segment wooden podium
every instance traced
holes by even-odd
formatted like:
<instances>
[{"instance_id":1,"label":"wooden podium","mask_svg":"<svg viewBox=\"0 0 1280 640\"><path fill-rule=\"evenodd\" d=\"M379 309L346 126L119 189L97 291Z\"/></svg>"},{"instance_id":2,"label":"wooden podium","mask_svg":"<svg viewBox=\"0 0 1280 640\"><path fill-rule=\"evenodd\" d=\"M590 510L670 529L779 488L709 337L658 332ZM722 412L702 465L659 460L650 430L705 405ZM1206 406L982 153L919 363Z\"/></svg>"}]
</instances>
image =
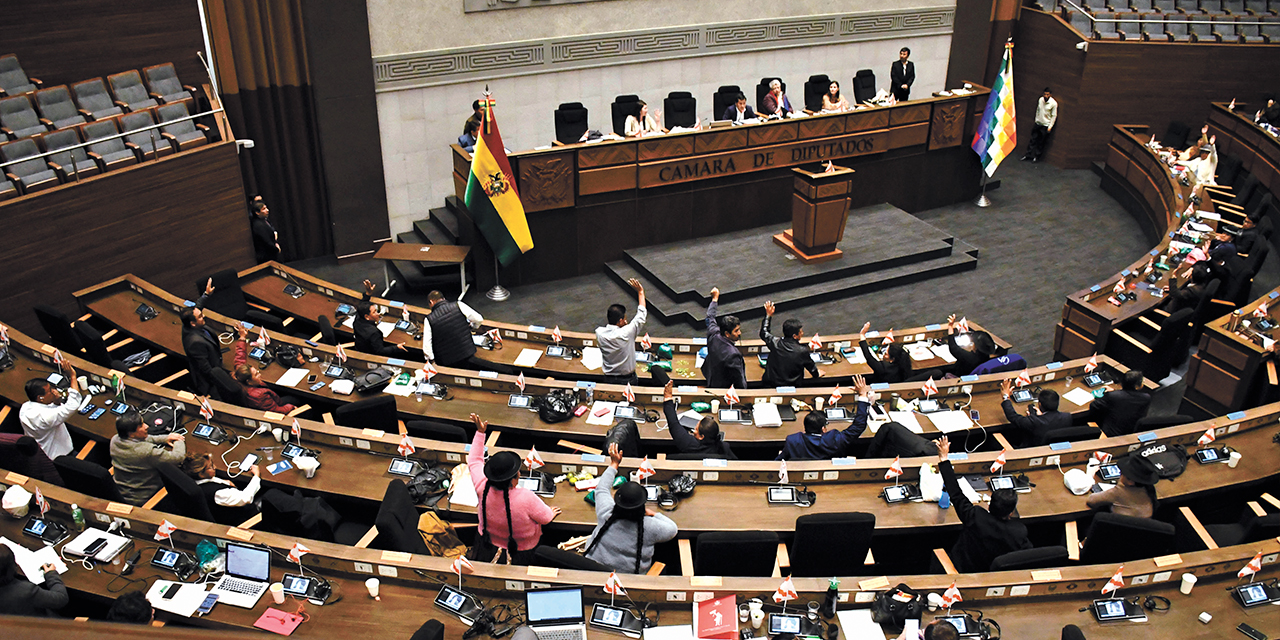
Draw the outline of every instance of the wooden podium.
<instances>
[{"instance_id":1,"label":"wooden podium","mask_svg":"<svg viewBox=\"0 0 1280 640\"><path fill-rule=\"evenodd\" d=\"M792 168L795 177L792 204L793 225L791 229L773 236L774 242L794 254L802 263L813 264L842 258L843 252L835 247L842 239L847 220L854 170L836 165L834 171L828 172L820 165L814 170L809 167Z\"/></svg>"}]
</instances>

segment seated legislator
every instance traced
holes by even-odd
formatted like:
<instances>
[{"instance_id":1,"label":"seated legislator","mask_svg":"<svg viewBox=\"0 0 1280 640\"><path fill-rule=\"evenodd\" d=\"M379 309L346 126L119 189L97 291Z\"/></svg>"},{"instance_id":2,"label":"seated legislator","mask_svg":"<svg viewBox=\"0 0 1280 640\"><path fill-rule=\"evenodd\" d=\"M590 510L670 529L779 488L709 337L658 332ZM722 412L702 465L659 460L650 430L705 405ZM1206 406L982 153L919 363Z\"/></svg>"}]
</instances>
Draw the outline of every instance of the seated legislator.
<instances>
[{"instance_id":1,"label":"seated legislator","mask_svg":"<svg viewBox=\"0 0 1280 640\"><path fill-rule=\"evenodd\" d=\"M1196 151L1196 156L1184 161L1178 160L1177 164L1184 166L1189 180L1194 188L1193 193L1199 193L1203 186L1216 184L1216 169L1218 162L1218 155L1216 149L1216 135L1209 138L1208 143L1200 146ZM1207 124L1204 130L1207 131Z\"/></svg>"},{"instance_id":2,"label":"seated legislator","mask_svg":"<svg viewBox=\"0 0 1280 640\"><path fill-rule=\"evenodd\" d=\"M16 433L0 433L0 467L42 481L63 486L63 481L57 469L32 436Z\"/></svg>"},{"instance_id":3,"label":"seated legislator","mask_svg":"<svg viewBox=\"0 0 1280 640\"><path fill-rule=\"evenodd\" d=\"M476 346L472 339L472 331L479 328L485 320L481 315L461 300L449 303L439 291L432 291L428 295L430 310L423 325L422 340L422 349L427 360L445 366L467 366L473 368L490 368L475 358Z\"/></svg>"},{"instance_id":4,"label":"seated legislator","mask_svg":"<svg viewBox=\"0 0 1280 640\"><path fill-rule=\"evenodd\" d=\"M41 584L33 584L24 574L20 574L14 551L5 545L0 545L0 615L14 615L48 617L51 610L61 609L69 603L69 595L53 563L47 563L40 567L43 578Z\"/></svg>"},{"instance_id":5,"label":"seated legislator","mask_svg":"<svg viewBox=\"0 0 1280 640\"><path fill-rule=\"evenodd\" d=\"M717 320L718 300L720 293L718 288L712 288L711 298L706 315L707 339L707 355L700 370L707 380L707 388L727 388L731 386L744 390L747 386L744 358L734 345L741 337L742 332L739 319L733 315L728 315Z\"/></svg>"},{"instance_id":6,"label":"seated legislator","mask_svg":"<svg viewBox=\"0 0 1280 640\"><path fill-rule=\"evenodd\" d=\"M1265 211L1259 210L1250 213L1242 220L1239 232L1235 235L1224 233L1215 234L1215 239L1223 243L1230 242L1238 253L1243 254L1251 253L1259 238L1258 224L1262 219Z\"/></svg>"},{"instance_id":7,"label":"seated legislator","mask_svg":"<svg viewBox=\"0 0 1280 640\"><path fill-rule=\"evenodd\" d=\"M1072 415L1059 411L1059 396L1057 392L1049 389L1041 389L1036 403L1031 404L1028 415L1020 415L1014 407L1011 398L1013 383L1012 379L1005 379L1001 381L1002 409L1010 426L1006 433L1020 434L1020 447L1037 446L1044 443L1043 438L1053 430L1070 427L1072 423Z\"/></svg>"},{"instance_id":8,"label":"seated legislator","mask_svg":"<svg viewBox=\"0 0 1280 640\"><path fill-rule=\"evenodd\" d=\"M225 369L222 357L221 345L216 335L207 327L202 307L205 300L213 291L212 279L208 280L204 294L196 302L195 306L184 308L180 315L182 323L182 341L185 354L188 360L193 389L197 395L202 395L221 400L222 398L218 383L212 373L214 369Z\"/></svg>"},{"instance_id":9,"label":"seated legislator","mask_svg":"<svg viewBox=\"0 0 1280 640\"><path fill-rule=\"evenodd\" d=\"M673 383L669 379L664 386L664 399L663 410L668 426L667 430L680 452L686 454L692 454L736 460L736 456L732 451L729 444L724 440L716 418L710 415L702 417L693 433L680 424L673 393Z\"/></svg>"},{"instance_id":10,"label":"seated legislator","mask_svg":"<svg viewBox=\"0 0 1280 640\"><path fill-rule=\"evenodd\" d=\"M217 522L244 522L258 513L258 509L253 504L261 485L259 466L255 464L249 469L251 477L242 490L229 480L217 477L211 454L206 453L202 455L187 455L181 464L180 469L196 482Z\"/></svg>"},{"instance_id":11,"label":"seated legislator","mask_svg":"<svg viewBox=\"0 0 1280 640\"><path fill-rule=\"evenodd\" d=\"M75 414L82 401L76 372L69 362L64 361L63 366L70 383L65 399L58 389L45 378L28 379L23 388L28 399L19 409L19 419L24 433L36 441L49 460L74 452L72 441L64 421Z\"/></svg>"},{"instance_id":12,"label":"seated legislator","mask_svg":"<svg viewBox=\"0 0 1280 640\"><path fill-rule=\"evenodd\" d=\"M1105 435L1113 437L1129 434L1134 432L1137 421L1146 416L1151 400L1151 393L1142 390L1143 374L1138 370L1130 370L1123 375L1121 389L1109 391L1091 402L1086 421L1096 423Z\"/></svg>"},{"instance_id":13,"label":"seated legislator","mask_svg":"<svg viewBox=\"0 0 1280 640\"><path fill-rule=\"evenodd\" d=\"M1206 261L1201 261L1192 266L1190 270L1190 281L1175 289L1165 286L1166 299L1159 306L1171 314L1186 308L1195 309L1205 294L1207 286L1212 279L1212 267Z\"/></svg>"},{"instance_id":14,"label":"seated legislator","mask_svg":"<svg viewBox=\"0 0 1280 640\"><path fill-rule=\"evenodd\" d=\"M950 371L957 376L975 374L978 367L986 363L995 356L996 348L994 341L987 332L969 332L967 328L962 326L964 322L957 320L954 313L948 317L947 327L948 331L947 343L949 352L957 361L951 366Z\"/></svg>"},{"instance_id":15,"label":"seated legislator","mask_svg":"<svg viewBox=\"0 0 1280 640\"><path fill-rule=\"evenodd\" d=\"M365 290L361 301L355 305L356 315L352 326L356 351L386 357L393 357L398 358L405 355L406 349L403 343L387 343L379 327L379 323L382 317L378 306L370 302L375 285L368 279L363 282Z\"/></svg>"},{"instance_id":16,"label":"seated legislator","mask_svg":"<svg viewBox=\"0 0 1280 640\"><path fill-rule=\"evenodd\" d=\"M248 364L246 339L248 330L241 325L237 325L239 336L233 347L234 354L233 361L234 370L233 377L243 387L251 408L287 414L295 409L299 401L292 398L282 398L273 390L265 386L260 370L256 367ZM287 368L305 366L305 361L299 353L295 362L280 362Z\"/></svg>"},{"instance_id":17,"label":"seated legislator","mask_svg":"<svg viewBox=\"0 0 1280 640\"><path fill-rule=\"evenodd\" d=\"M775 79L770 82L770 91L765 96L761 105L761 115L768 116L788 117L794 110L791 105L788 98L783 91L780 80Z\"/></svg>"},{"instance_id":18,"label":"seated legislator","mask_svg":"<svg viewBox=\"0 0 1280 640\"><path fill-rule=\"evenodd\" d=\"M870 404L878 397L871 389L862 376L855 375L853 379L853 387L857 395L855 412L850 425L842 430L830 429L825 412L819 411L810 411L805 417L803 423L804 432L788 434L777 460L800 460L829 459L849 456L853 445L866 429Z\"/></svg>"},{"instance_id":19,"label":"seated legislator","mask_svg":"<svg viewBox=\"0 0 1280 640\"><path fill-rule=\"evenodd\" d=\"M152 436L148 434L147 427L137 411L130 410L116 419L117 435L112 437L109 448L114 472L114 480L125 502L140 507L164 486L156 466L164 463L179 465L186 458L185 437L176 433Z\"/></svg>"},{"instance_id":20,"label":"seated legislator","mask_svg":"<svg viewBox=\"0 0 1280 640\"><path fill-rule=\"evenodd\" d=\"M636 102L640 111L635 115L628 115L624 122L624 131L625 137L639 137L650 134L663 133L667 132L658 123L654 115L650 114L646 103L642 100Z\"/></svg>"},{"instance_id":21,"label":"seated legislator","mask_svg":"<svg viewBox=\"0 0 1280 640\"><path fill-rule=\"evenodd\" d=\"M643 285L633 277L628 282L638 293L637 311L635 317L628 323L626 316L626 307L620 303L609 306L606 315L607 325L595 328L596 344L601 351L603 363L602 370L610 383L625 384L637 382L635 344L648 318Z\"/></svg>"},{"instance_id":22,"label":"seated legislator","mask_svg":"<svg viewBox=\"0 0 1280 640\"><path fill-rule=\"evenodd\" d=\"M673 539L678 533L678 525L665 516L646 507L646 488L633 481L624 482L613 494L608 493L617 476L623 455L617 444L613 443L609 448L610 464L599 477L594 495L597 524L584 554L588 558L605 565L614 571L637 574L646 573L652 564L655 545Z\"/></svg>"},{"instance_id":23,"label":"seated legislator","mask_svg":"<svg viewBox=\"0 0 1280 640\"><path fill-rule=\"evenodd\" d=\"M842 95L839 82L833 80L829 86L828 92L823 94L822 99L822 111L827 112L838 112L849 111L851 108L847 99Z\"/></svg>"},{"instance_id":24,"label":"seated legislator","mask_svg":"<svg viewBox=\"0 0 1280 640\"><path fill-rule=\"evenodd\" d=\"M912 364L909 356L903 347L895 342L888 343L881 351L881 358L877 359L873 353L865 335L870 327L870 322L865 322L859 334L859 346L868 365L872 369L872 373L877 382L891 383L900 383L906 381L912 374Z\"/></svg>"},{"instance_id":25,"label":"seated legislator","mask_svg":"<svg viewBox=\"0 0 1280 640\"><path fill-rule=\"evenodd\" d=\"M1086 500L1087 507L1096 511L1108 511L1114 514L1145 518L1152 518L1157 504L1157 496L1155 486L1159 479L1157 471L1153 463L1144 457L1135 455L1126 455L1115 462L1120 469L1121 475L1114 487L1097 493L1091 493Z\"/></svg>"},{"instance_id":26,"label":"seated legislator","mask_svg":"<svg viewBox=\"0 0 1280 640\"><path fill-rule=\"evenodd\" d=\"M936 441L940 472L943 478L944 487L963 526L961 534L950 552L950 557L959 573L988 572L993 559L1006 553L1032 548L1026 526L1012 516L1019 500L1014 489L1000 489L992 492L990 506L986 509L973 505L961 490L949 457L949 439L945 436Z\"/></svg>"},{"instance_id":27,"label":"seated legislator","mask_svg":"<svg viewBox=\"0 0 1280 640\"><path fill-rule=\"evenodd\" d=\"M737 124L757 118L757 115L754 111L751 106L747 104L747 100L744 94L738 93L734 104L729 106L724 113L721 120L727 120Z\"/></svg>"},{"instance_id":28,"label":"seated legislator","mask_svg":"<svg viewBox=\"0 0 1280 640\"><path fill-rule=\"evenodd\" d=\"M474 559L490 561L505 551L512 563L527 565L532 558L534 548L539 544L543 526L555 519L561 512L560 507L549 507L529 489L517 486L522 457L511 451L501 451L484 460L485 436L488 424L475 414L470 414L476 429L467 457L467 465L480 502L478 513L478 534Z\"/></svg>"},{"instance_id":29,"label":"seated legislator","mask_svg":"<svg viewBox=\"0 0 1280 640\"><path fill-rule=\"evenodd\" d=\"M821 377L821 373L816 364L810 356L810 347L803 341L804 335L802 323L796 319L788 319L783 322L781 338L772 334L770 330L775 307L771 301L766 301L764 306L766 313L760 329L760 338L768 348L768 357L762 379L764 387L795 386L802 382L806 370L815 378Z\"/></svg>"},{"instance_id":30,"label":"seated legislator","mask_svg":"<svg viewBox=\"0 0 1280 640\"><path fill-rule=\"evenodd\" d=\"M479 121L468 119L464 126L464 132L458 137L457 142L467 153L474 153L477 137L480 125Z\"/></svg>"}]
</instances>

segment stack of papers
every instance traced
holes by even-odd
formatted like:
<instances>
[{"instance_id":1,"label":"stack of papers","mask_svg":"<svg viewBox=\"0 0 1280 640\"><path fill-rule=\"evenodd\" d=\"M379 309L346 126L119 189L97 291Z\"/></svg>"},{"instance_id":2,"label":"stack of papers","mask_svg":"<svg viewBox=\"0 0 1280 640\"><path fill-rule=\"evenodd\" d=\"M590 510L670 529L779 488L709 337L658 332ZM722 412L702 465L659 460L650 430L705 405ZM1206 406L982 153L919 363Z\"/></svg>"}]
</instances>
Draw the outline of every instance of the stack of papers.
<instances>
[{"instance_id":1,"label":"stack of papers","mask_svg":"<svg viewBox=\"0 0 1280 640\"><path fill-rule=\"evenodd\" d=\"M457 466L452 474L449 497L450 506L458 506L478 507L479 499L467 465L463 464Z\"/></svg>"},{"instance_id":2,"label":"stack of papers","mask_svg":"<svg viewBox=\"0 0 1280 640\"><path fill-rule=\"evenodd\" d=\"M948 363L956 363L956 358L951 354L949 346L946 343L941 345L936 345L930 348L930 350L934 355Z\"/></svg>"},{"instance_id":3,"label":"stack of papers","mask_svg":"<svg viewBox=\"0 0 1280 640\"><path fill-rule=\"evenodd\" d=\"M34 552L4 537L0 537L0 543L12 550L17 564L30 582L41 586L44 582L44 574L40 568L46 564L53 564L60 575L64 573L69 569L52 546L43 546L38 550Z\"/></svg>"},{"instance_id":4,"label":"stack of papers","mask_svg":"<svg viewBox=\"0 0 1280 640\"><path fill-rule=\"evenodd\" d=\"M1093 394L1089 391L1081 387L1077 387L1061 396L1065 399L1079 406L1084 406L1090 403L1094 398Z\"/></svg>"},{"instance_id":5,"label":"stack of papers","mask_svg":"<svg viewBox=\"0 0 1280 640\"><path fill-rule=\"evenodd\" d=\"M386 321L378 323L378 328L384 338L388 337L394 330L396 323L394 322L384 322Z\"/></svg>"},{"instance_id":6,"label":"stack of papers","mask_svg":"<svg viewBox=\"0 0 1280 640\"><path fill-rule=\"evenodd\" d=\"M518 367L530 368L535 366L544 352L542 350L534 349L524 348L514 362L514 365Z\"/></svg>"},{"instance_id":7,"label":"stack of papers","mask_svg":"<svg viewBox=\"0 0 1280 640\"><path fill-rule=\"evenodd\" d=\"M885 639L885 633L881 626L873 621L870 609L838 610L836 614L843 636L849 640L881 640Z\"/></svg>"},{"instance_id":8,"label":"stack of papers","mask_svg":"<svg viewBox=\"0 0 1280 640\"><path fill-rule=\"evenodd\" d=\"M782 422L777 405L770 403L757 403L753 405L752 416L756 427L780 427Z\"/></svg>"},{"instance_id":9,"label":"stack of papers","mask_svg":"<svg viewBox=\"0 0 1280 640\"><path fill-rule=\"evenodd\" d=\"M618 403L598 400L596 400L587 415L586 423L591 425L604 426L612 426L614 423L613 413ZM601 411L606 408L608 411Z\"/></svg>"},{"instance_id":10,"label":"stack of papers","mask_svg":"<svg viewBox=\"0 0 1280 640\"><path fill-rule=\"evenodd\" d=\"M967 430L973 426L973 422L967 413L963 411L942 411L928 414L928 418L938 430L943 433L949 433Z\"/></svg>"},{"instance_id":11,"label":"stack of papers","mask_svg":"<svg viewBox=\"0 0 1280 640\"><path fill-rule=\"evenodd\" d=\"M592 371L601 369L603 365L603 356L601 350L596 347L584 347L582 350L582 363L585 368Z\"/></svg>"},{"instance_id":12,"label":"stack of papers","mask_svg":"<svg viewBox=\"0 0 1280 640\"><path fill-rule=\"evenodd\" d=\"M393 382L384 388L384 392L390 394L402 397L408 397L416 391L418 385L411 377L409 382L405 384L401 384Z\"/></svg>"},{"instance_id":13,"label":"stack of papers","mask_svg":"<svg viewBox=\"0 0 1280 640\"><path fill-rule=\"evenodd\" d=\"M309 369L303 368L291 368L284 373L276 382L277 386L288 387L295 387L311 373Z\"/></svg>"},{"instance_id":14,"label":"stack of papers","mask_svg":"<svg viewBox=\"0 0 1280 640\"><path fill-rule=\"evenodd\" d=\"M905 348L914 361L922 361L932 359L934 354L925 342L915 342Z\"/></svg>"},{"instance_id":15,"label":"stack of papers","mask_svg":"<svg viewBox=\"0 0 1280 640\"><path fill-rule=\"evenodd\" d=\"M206 589L208 585L184 583L162 580L157 580L146 594L146 598L154 608L185 617L192 617L207 595ZM170 589L178 589L169 597L165 597Z\"/></svg>"},{"instance_id":16,"label":"stack of papers","mask_svg":"<svg viewBox=\"0 0 1280 640\"><path fill-rule=\"evenodd\" d=\"M916 434L922 434L923 430L914 413L910 411L889 411L890 420L901 424Z\"/></svg>"}]
</instances>

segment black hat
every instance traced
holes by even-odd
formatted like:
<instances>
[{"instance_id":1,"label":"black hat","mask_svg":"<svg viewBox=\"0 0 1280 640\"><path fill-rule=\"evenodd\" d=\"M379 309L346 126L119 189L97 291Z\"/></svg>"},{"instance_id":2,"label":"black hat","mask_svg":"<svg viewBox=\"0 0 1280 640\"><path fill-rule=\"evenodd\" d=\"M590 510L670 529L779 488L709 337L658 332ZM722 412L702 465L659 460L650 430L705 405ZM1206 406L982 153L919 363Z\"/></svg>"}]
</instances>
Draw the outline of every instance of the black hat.
<instances>
[{"instance_id":1,"label":"black hat","mask_svg":"<svg viewBox=\"0 0 1280 640\"><path fill-rule=\"evenodd\" d=\"M509 482L518 476L521 459L519 455L510 451L501 451L489 457L484 466L484 473L487 480L492 483L500 483Z\"/></svg>"},{"instance_id":2,"label":"black hat","mask_svg":"<svg viewBox=\"0 0 1280 640\"><path fill-rule=\"evenodd\" d=\"M615 492L615 510L619 511L619 515L638 516L642 517L647 498L647 493L644 487L635 482L629 481L622 484Z\"/></svg>"},{"instance_id":3,"label":"black hat","mask_svg":"<svg viewBox=\"0 0 1280 640\"><path fill-rule=\"evenodd\" d=\"M1138 485L1145 486L1155 485L1160 479L1153 463L1147 459L1141 456L1130 455L1119 459L1116 463L1122 475Z\"/></svg>"}]
</instances>

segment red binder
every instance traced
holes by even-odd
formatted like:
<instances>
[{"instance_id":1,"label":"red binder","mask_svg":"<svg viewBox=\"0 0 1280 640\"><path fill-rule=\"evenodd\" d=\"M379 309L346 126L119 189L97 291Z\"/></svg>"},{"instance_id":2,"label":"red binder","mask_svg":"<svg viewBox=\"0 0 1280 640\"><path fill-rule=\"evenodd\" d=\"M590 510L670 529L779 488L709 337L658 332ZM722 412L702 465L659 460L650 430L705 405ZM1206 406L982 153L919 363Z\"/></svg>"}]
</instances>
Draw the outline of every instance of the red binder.
<instances>
[{"instance_id":1,"label":"red binder","mask_svg":"<svg viewBox=\"0 0 1280 640\"><path fill-rule=\"evenodd\" d=\"M738 635L738 629L736 595L728 595L695 603L693 609L693 621L694 631L697 638L709 640L734 640Z\"/></svg>"}]
</instances>

